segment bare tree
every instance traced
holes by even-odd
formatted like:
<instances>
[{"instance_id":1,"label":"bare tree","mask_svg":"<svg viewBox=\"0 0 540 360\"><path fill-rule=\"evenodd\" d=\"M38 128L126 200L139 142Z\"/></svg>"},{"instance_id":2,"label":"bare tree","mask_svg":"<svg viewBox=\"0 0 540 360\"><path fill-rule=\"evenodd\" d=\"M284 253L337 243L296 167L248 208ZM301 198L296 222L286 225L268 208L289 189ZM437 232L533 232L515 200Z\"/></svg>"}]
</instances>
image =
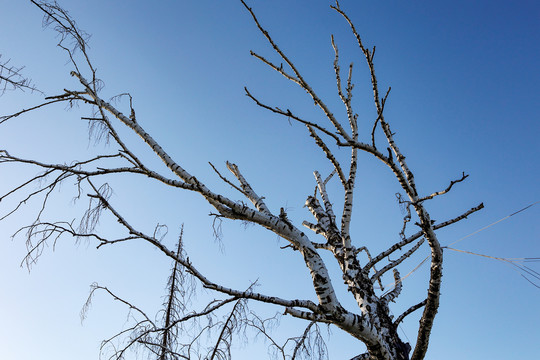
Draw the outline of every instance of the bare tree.
<instances>
[{"instance_id":1,"label":"bare tree","mask_svg":"<svg viewBox=\"0 0 540 360\"><path fill-rule=\"evenodd\" d=\"M98 289L127 305L138 319L134 326L105 341L104 346L125 335L129 336L120 348L113 348L112 358L121 359L133 345L144 347L156 359L194 358L229 359L232 336L247 328L253 329L269 339L271 348L282 359L314 358L327 356L318 331L319 324L334 325L365 345L367 350L353 359L423 359L428 348L430 335L438 309L443 269L443 251L435 231L466 218L484 207L479 204L445 221L434 222L425 207L427 201L445 194L469 176L464 173L450 181L445 189L428 194L417 188L414 175L396 141L383 111L391 89L380 92L374 65L375 48L367 48L353 24L337 0L331 8L349 24L354 40L363 53L370 77L376 114L369 134L360 134L357 115L353 108L353 64L348 66L346 76L342 76L338 47L333 38L331 44L335 53L334 68L337 91L346 112L346 119L339 119L310 85L290 58L283 52L246 2L241 1L260 32L281 60L278 64L255 52L250 54L304 90L326 118L325 122L310 121L291 110L266 104L246 88L246 94L258 106L304 126L333 169L329 174L314 173L314 191L306 200L305 205L314 217L297 225L289 219L285 206L277 210L267 206L265 199L234 163L225 164L233 178L228 178L216 166L211 165L220 179L239 193L239 198L233 198L211 188L166 152L143 127L144 119L137 119L130 94L118 95L129 99L129 109L123 110L102 96L102 83L91 60L87 44L88 36L58 3L31 0L45 15L45 25L52 26L60 35L59 46L67 53L73 68L71 75L78 81L78 89L67 88L31 108L0 117L0 123L52 104L63 103L89 109L90 115L86 116L93 138L107 140L118 149L82 160L67 159L65 163L50 163L36 158L23 158L2 149L0 153L0 162L32 165L41 172L2 195L0 199L20 195L20 201L1 218L4 219L18 211L30 199L41 197L42 204L35 218L16 233L24 236L28 247L27 264L35 262L48 242L56 242L61 235L96 241L98 247L142 239L173 260L173 264L161 321L155 322L143 311L105 287L94 285L91 295ZM215 221L223 219L237 220L265 228L287 241L287 248L300 254L311 277L316 300L282 298L256 291L252 283L244 289L236 289L210 279L200 267L190 261L182 246L182 234L176 250L169 249L162 240L166 234L165 227L158 225L152 234L137 228L134 220L125 217L111 200L112 189L107 182L108 177L129 174L140 175L175 189L197 193L214 208ZM372 155L388 168L402 189L396 196L404 212L403 225L396 240L388 241L387 249L375 255L351 236L353 202L358 165L357 160L360 154ZM396 318L391 315L390 303L396 302L402 289L402 277L397 267L421 248L430 248L428 293L418 295L418 301ZM42 216L55 189L68 180L75 183L79 196L88 195L89 207L76 221L44 221ZM306 322L305 332L280 344L273 340L267 328L273 319L263 319L248 310L248 303L265 303L281 308L282 313ZM121 126L138 136L167 168L167 172L155 170L127 143ZM399 336L397 328L406 316L421 308L422 313L414 349ZM191 292L198 284L216 295L202 310L189 308ZM97 228L100 217L106 215L115 219L124 232L124 236L110 237L99 234ZM341 280L357 305L357 309L345 309L333 285ZM332 279L321 252L330 253L341 271L342 279ZM20 69L6 68L9 76L1 78L16 88L30 87L28 81L13 77ZM343 201L331 199L328 190L332 180L338 185ZM394 286L386 292L380 279L392 270ZM201 339L207 332L216 336L210 346ZM214 316L225 307L227 316L218 319ZM347 162L340 161L344 152L349 153ZM415 232L407 228L411 223L418 227ZM37 184L37 190L28 190Z\"/></svg>"}]
</instances>

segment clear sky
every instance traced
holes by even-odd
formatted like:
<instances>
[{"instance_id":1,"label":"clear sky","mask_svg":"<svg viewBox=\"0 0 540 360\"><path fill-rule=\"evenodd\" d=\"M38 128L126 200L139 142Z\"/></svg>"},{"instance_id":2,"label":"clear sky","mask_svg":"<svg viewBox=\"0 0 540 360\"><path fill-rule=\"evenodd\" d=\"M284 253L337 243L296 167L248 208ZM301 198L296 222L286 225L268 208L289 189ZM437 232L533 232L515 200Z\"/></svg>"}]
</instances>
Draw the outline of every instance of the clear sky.
<instances>
[{"instance_id":1,"label":"clear sky","mask_svg":"<svg viewBox=\"0 0 540 360\"><path fill-rule=\"evenodd\" d=\"M447 195L428 204L432 217L441 222L483 202L487 208L438 234L444 246L539 200L539 106L540 5L535 1L455 1L449 2L341 1L367 45L377 45L375 64L381 88L393 87L385 111L423 194L443 189L464 171L471 176ZM292 110L315 121L323 118L303 92L248 54L251 49L271 59L277 59L239 1L136 0L59 1L91 36L89 53L105 86L101 95L106 98L130 91L139 121L179 163L218 192L234 194L210 169L208 160L225 171L224 160L234 161L275 212L284 206L296 225L311 215L302 205L315 186L312 171L329 172L329 164L307 135L304 128L261 110L244 95L243 86L267 103ZM93 282L109 287L154 315L162 300L170 263L162 254L141 243L121 244L96 250L94 242L76 244L66 237L47 249L30 273L19 265L25 254L24 238L9 238L34 213L39 204L30 202L21 212L0 223L0 358L21 360L50 359L97 359L100 341L115 334L126 324L127 310L104 295L97 296L83 325L78 317ZM169 225L168 245L173 246L181 224L185 223L185 243L190 256L210 278L242 289L258 278L260 292L292 298L314 298L309 275L297 254L279 249L285 243L262 229L224 221L222 245L213 238L209 206L198 196L168 189L136 177L110 180L116 192L111 200L142 228L150 233L157 222ZM440 311L434 327L427 359L532 359L537 357L540 319L539 291L505 263L446 250ZM342 69L355 62L355 106L368 134L374 117L367 70L345 21L328 8L332 1L249 1L261 21L315 89L339 117L345 115L336 92L330 34L334 35L341 52ZM65 53L56 46L55 31L41 29L41 13L28 1L5 1L2 5L0 54L23 70L46 95L60 94L64 88L78 89ZM86 125L79 117L90 115L83 107L66 111L62 105L0 125L0 148L22 156L64 164L107 147L88 140ZM393 193L399 190L391 173L367 155L360 156L353 233L357 246L367 245L376 254L397 240L402 218ZM540 256L540 203L458 243L454 247L493 256L513 258ZM72 203L76 189L67 182L56 195L47 218L71 221L86 205L85 199ZM425 296L427 265L405 280L403 293L394 308L396 315ZM328 345L331 359L351 358L364 350L333 327ZM40 94L6 93L0 100L1 115L40 102ZM0 166L0 189L2 194L32 173L32 169L11 167ZM235 349L235 359L251 359L267 356L260 341L253 351L246 347ZM418 317L410 316L402 326L402 336L414 343ZM128 138L133 147L160 170L161 166L136 139ZM400 268L403 275L412 270L429 251L425 250ZM284 318L280 334L298 335L298 326ZM117 232L113 222L103 219L100 232ZM0 205L2 216L9 204L7 200Z\"/></svg>"}]
</instances>

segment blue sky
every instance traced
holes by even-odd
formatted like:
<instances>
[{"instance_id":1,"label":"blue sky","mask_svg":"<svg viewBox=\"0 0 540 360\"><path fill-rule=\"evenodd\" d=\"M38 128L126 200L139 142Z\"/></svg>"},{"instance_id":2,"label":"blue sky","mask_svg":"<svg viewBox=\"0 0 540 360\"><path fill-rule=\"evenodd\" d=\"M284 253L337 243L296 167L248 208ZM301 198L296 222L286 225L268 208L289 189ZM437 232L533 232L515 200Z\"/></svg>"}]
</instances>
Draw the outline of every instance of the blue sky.
<instances>
[{"instance_id":1,"label":"blue sky","mask_svg":"<svg viewBox=\"0 0 540 360\"><path fill-rule=\"evenodd\" d=\"M428 204L433 219L444 221L483 201L487 208L438 234L445 246L540 199L539 178L538 111L539 5L532 1L500 1L406 2L344 1L340 3L355 23L366 44L377 46L375 62L380 88L393 87L385 111L422 193L440 190L464 171L471 176L447 195ZM217 191L235 194L215 176L207 161L225 169L224 160L234 161L275 212L284 206L297 225L311 216L302 205L314 186L312 171L329 172L329 165L302 127L261 110L244 95L243 86L267 103L292 110L316 121L323 118L303 92L249 55L249 49L277 60L239 1L92 1L75 0L60 2L91 36L89 53L105 86L102 95L106 98L125 92L132 93L139 122L186 168ZM96 250L93 243L74 244L67 238L46 250L30 274L18 265L26 252L22 237L11 241L9 235L26 222L38 205L33 203L0 225L0 280L3 286L0 296L0 358L11 359L97 359L100 341L119 331L126 322L127 310L103 295L97 297L86 321L81 325L79 314L92 282L107 286L154 314L162 300L169 266L169 260L144 244L117 245ZM213 239L209 206L198 195L169 190L140 178L112 179L115 204L141 227L150 233L157 222L169 225L169 244L173 245L181 223L185 224L185 243L190 256L213 279L242 289L258 278L261 292L287 297L313 298L308 273L298 255L278 249L285 244L267 231L225 221L221 246ZM426 359L535 358L539 331L538 290L504 263L446 250L441 305ZM330 1L254 1L249 2L273 37L338 116L345 115L336 92L330 34L334 34L341 53L342 69L355 62L355 107L368 134L374 114L367 70L345 21L329 9ZM65 54L56 46L55 32L41 29L41 13L27 1L13 1L3 4L0 53L24 70L47 95L59 94L65 88L77 88ZM103 143L94 147L80 118L89 114L83 107L66 111L62 105L5 123L0 128L0 147L19 155L34 156L46 162L68 162L103 149ZM381 252L397 239L402 219L394 197L398 182L377 162L366 154L360 158L353 228L356 243ZM539 204L456 244L457 248L502 257L540 257ZM405 280L403 293L394 309L397 314L424 297L427 265ZM66 183L51 205L50 219L70 219L87 204L71 202L75 189ZM362 351L362 347L333 328L328 344L332 360L351 357ZM40 94L6 93L0 100L0 113L5 114L40 101ZM3 192L31 173L32 169L1 166L0 188ZM406 337L414 342L418 317L411 316L401 327ZM157 169L163 169L136 139L127 137L134 148ZM252 359L256 352L267 354L260 342L253 351L239 348L235 359ZM411 271L426 254L427 249L401 268L402 274ZM298 325L283 318L283 334L296 335ZM103 218L101 232L117 232L113 222ZM342 201L336 190L335 203Z\"/></svg>"}]
</instances>

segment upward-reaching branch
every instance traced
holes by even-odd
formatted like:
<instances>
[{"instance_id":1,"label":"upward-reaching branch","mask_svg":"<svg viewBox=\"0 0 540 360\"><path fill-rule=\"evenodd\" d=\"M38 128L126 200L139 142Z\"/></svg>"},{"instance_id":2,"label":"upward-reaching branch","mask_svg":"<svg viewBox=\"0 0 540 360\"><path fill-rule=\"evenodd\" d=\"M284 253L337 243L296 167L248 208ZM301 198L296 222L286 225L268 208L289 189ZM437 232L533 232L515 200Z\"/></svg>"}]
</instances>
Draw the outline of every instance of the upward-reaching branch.
<instances>
[{"instance_id":1,"label":"upward-reaching branch","mask_svg":"<svg viewBox=\"0 0 540 360\"><path fill-rule=\"evenodd\" d=\"M393 138L393 134L387 121L385 121L383 113L384 107L379 97L379 92L377 80L375 73L373 60L375 52L375 48L371 51L365 47L360 36L352 22L345 12L341 10L338 0L335 6L330 6L345 18L349 25L356 39L359 46L365 57L370 73L373 92L373 97L377 113L377 119L380 121L382 129L392 151L396 157L401 168L407 180L407 185L404 189L410 197L416 197L417 195L416 187L413 174L409 169L405 161L405 157L398 148ZM386 95L383 101L386 102Z\"/></svg>"},{"instance_id":2,"label":"upward-reaching branch","mask_svg":"<svg viewBox=\"0 0 540 360\"><path fill-rule=\"evenodd\" d=\"M163 332L161 336L161 345L158 360L166 360L169 351L174 348L173 344L176 342L178 334L174 331L175 327L171 325L178 317L177 312L179 308L184 306L187 304L178 303L177 294L181 291L185 292L190 287L182 287L182 278L184 275L179 263L175 261L171 273L168 286L168 294L166 300L163 324ZM182 256L183 236L183 226L182 224L177 247L176 256L180 258Z\"/></svg>"},{"instance_id":3,"label":"upward-reaching branch","mask_svg":"<svg viewBox=\"0 0 540 360\"><path fill-rule=\"evenodd\" d=\"M240 0L244 6L250 13L255 23L260 31L270 43L276 52L287 64L292 70L296 76L297 82L311 97L314 101L322 110L331 123L337 131L345 140L349 141L350 137L340 123L329 109L325 103L321 100L310 86L305 80L291 60L283 53L271 37L269 33L262 27L252 9L246 4L244 0Z\"/></svg>"}]
</instances>

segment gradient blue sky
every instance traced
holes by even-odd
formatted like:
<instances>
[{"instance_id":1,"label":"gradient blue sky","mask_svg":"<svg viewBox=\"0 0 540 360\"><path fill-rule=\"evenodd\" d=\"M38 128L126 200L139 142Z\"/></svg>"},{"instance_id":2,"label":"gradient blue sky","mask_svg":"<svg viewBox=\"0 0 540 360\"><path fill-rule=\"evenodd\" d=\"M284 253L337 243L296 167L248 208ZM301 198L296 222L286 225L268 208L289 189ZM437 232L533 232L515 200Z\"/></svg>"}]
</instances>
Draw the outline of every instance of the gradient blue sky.
<instances>
[{"instance_id":1,"label":"gradient blue sky","mask_svg":"<svg viewBox=\"0 0 540 360\"><path fill-rule=\"evenodd\" d=\"M428 204L433 219L444 221L483 201L486 208L469 219L439 233L442 244L449 244L540 199L538 137L540 5L535 1L456 1L448 2L344 1L340 3L355 23L366 44L378 46L375 61L380 87L393 86L385 114L414 173L420 190L427 194L441 189L464 171L472 175L451 193ZM105 86L102 95L107 98L126 91L133 95L138 121L186 168L217 191L234 194L213 175L208 160L222 168L225 160L235 162L274 211L287 207L290 218L298 224L311 216L302 205L314 186L312 170L328 173L330 167L303 128L259 109L244 95L243 85L267 103L292 110L315 121L323 118L303 92L249 55L250 48L271 59L277 59L239 1L89 1L73 0L60 2L91 36L89 53ZM170 261L144 244L125 244L96 250L93 243L75 245L67 238L48 248L30 274L18 265L26 252L22 237L11 241L10 236L38 206L32 202L21 213L0 224L0 320L0 359L97 359L100 341L119 331L126 322L127 310L104 295L98 296L83 326L78 316L93 281L107 286L153 314L161 303ZM224 223L222 247L212 237L210 207L197 196L160 187L143 179L113 179L113 203L148 233L157 222L169 225L168 245L173 245L181 223L185 223L185 241L191 259L211 278L242 289L258 278L261 292L287 297L314 298L308 273L298 255L278 249L284 243L264 230L231 222ZM426 359L532 359L537 356L540 318L539 291L504 263L446 250L441 305ZM328 8L332 1L253 1L249 2L265 26L319 94L339 116L345 115L336 92L330 34L334 34L341 53L343 70L351 60L355 63L355 105L367 135L374 117L367 70L345 21ZM24 70L47 95L59 94L65 88L77 88L65 54L56 46L55 32L41 29L41 14L28 0L2 3L0 54ZM94 148L79 117L88 115L84 108L65 111L62 105L5 123L0 128L0 148L48 162L68 162L102 149L103 143ZM367 155L360 157L353 231L357 245L367 245L375 253L384 249L397 239L402 219L393 194L399 190L391 173ZM539 204L455 245L459 248L500 257L540 257ZM427 265L405 280L403 293L393 309L398 314L424 297ZM71 203L75 189L66 183L51 205L50 220L71 219L86 203ZM334 329L328 343L331 359L350 358L363 350L361 346ZM6 93L0 100L0 113L5 114L40 101L39 94ZM1 166L0 189L4 192L33 170ZM254 359L267 353L260 341L253 351L240 347L234 359ZM410 316L403 325L404 338L414 342L418 317ZM403 275L412 270L427 253L427 249L400 268ZM162 169L136 139L129 138L142 157ZM281 334L297 335L298 326L284 318ZM101 231L115 233L114 222L103 219Z\"/></svg>"}]
</instances>

